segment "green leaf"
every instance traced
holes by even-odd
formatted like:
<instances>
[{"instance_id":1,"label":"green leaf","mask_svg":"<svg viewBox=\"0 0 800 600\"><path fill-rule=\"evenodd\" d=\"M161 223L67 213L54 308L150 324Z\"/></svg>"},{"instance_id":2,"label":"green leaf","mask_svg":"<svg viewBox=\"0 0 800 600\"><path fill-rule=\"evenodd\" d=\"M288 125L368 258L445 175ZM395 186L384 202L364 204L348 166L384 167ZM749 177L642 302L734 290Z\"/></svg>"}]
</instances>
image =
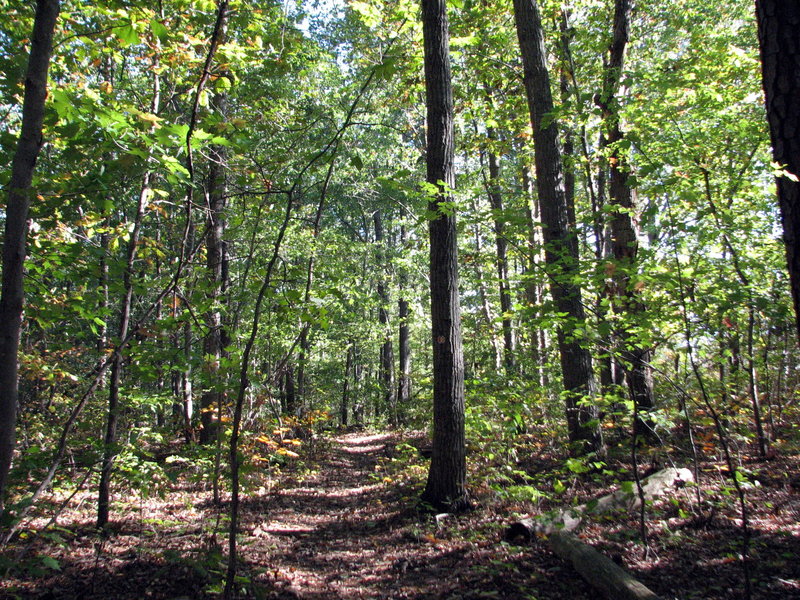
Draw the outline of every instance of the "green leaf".
<instances>
[{"instance_id":1,"label":"green leaf","mask_svg":"<svg viewBox=\"0 0 800 600\"><path fill-rule=\"evenodd\" d=\"M48 556L41 557L41 561L44 566L53 570L60 571L61 567L59 563L56 559Z\"/></svg>"},{"instance_id":2,"label":"green leaf","mask_svg":"<svg viewBox=\"0 0 800 600\"><path fill-rule=\"evenodd\" d=\"M141 41L137 33L131 24L126 25L116 29L117 36L121 41L123 46L127 46L137 44Z\"/></svg>"},{"instance_id":3,"label":"green leaf","mask_svg":"<svg viewBox=\"0 0 800 600\"><path fill-rule=\"evenodd\" d=\"M169 37L167 28L160 22L156 20L151 20L150 25L153 33L161 42L167 41L168 37Z\"/></svg>"}]
</instances>

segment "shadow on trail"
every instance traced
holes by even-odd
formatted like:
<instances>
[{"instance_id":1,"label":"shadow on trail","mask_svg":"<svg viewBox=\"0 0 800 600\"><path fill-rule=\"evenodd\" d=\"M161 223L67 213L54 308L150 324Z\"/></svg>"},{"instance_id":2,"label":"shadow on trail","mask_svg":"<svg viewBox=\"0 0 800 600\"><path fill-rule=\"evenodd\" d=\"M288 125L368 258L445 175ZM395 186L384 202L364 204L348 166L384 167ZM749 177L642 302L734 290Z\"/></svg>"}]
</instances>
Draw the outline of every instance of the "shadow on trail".
<instances>
[{"instance_id":1,"label":"shadow on trail","mask_svg":"<svg viewBox=\"0 0 800 600\"><path fill-rule=\"evenodd\" d=\"M253 580L272 590L279 589L303 599L432 598L518 598L535 597L536 580L542 577L541 567L559 570L558 564L546 551L526 550L524 554L496 560L498 539L465 541L462 536L449 535L453 522L438 527L431 517L419 514L415 509L416 499L391 480L385 481L376 470L381 458L391 455L397 438L391 434L372 435L351 434L338 437L322 459L315 474L289 486L283 486L266 496L242 501L242 529L247 534L241 545L243 556L250 564L261 566L264 572ZM578 581L570 597L578 599L594 597L582 594L583 587ZM538 553L536 570L522 564Z\"/></svg>"}]
</instances>

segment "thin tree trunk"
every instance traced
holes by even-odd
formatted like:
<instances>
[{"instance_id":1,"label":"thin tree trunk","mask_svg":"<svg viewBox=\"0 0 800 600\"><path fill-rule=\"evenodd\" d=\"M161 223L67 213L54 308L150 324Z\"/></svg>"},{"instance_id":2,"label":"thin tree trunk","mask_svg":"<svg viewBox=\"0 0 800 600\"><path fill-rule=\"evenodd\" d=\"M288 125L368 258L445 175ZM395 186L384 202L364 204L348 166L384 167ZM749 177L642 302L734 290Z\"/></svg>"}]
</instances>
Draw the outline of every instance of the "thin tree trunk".
<instances>
[{"instance_id":1,"label":"thin tree trunk","mask_svg":"<svg viewBox=\"0 0 800 600\"><path fill-rule=\"evenodd\" d=\"M340 405L340 422L342 426L347 426L350 407L350 384L351 374L353 370L353 362L354 348L352 339L347 345L345 361L344 377L341 402Z\"/></svg>"},{"instance_id":2,"label":"thin tree trunk","mask_svg":"<svg viewBox=\"0 0 800 600\"><path fill-rule=\"evenodd\" d=\"M110 369L108 407L102 464L98 492L97 528L107 527L109 516L110 489L113 466L117 453L117 427L119 416L119 396L123 372L124 358L121 352L117 352L113 357ZM134 268L145 209L151 190L152 172L146 171L143 177L134 215L133 227L128 243L125 267L123 273L123 296L120 303L117 336L121 342L128 336L133 302ZM150 104L150 113L157 114L160 104L160 78L158 71L154 68L152 96ZM153 67L157 66L158 56L153 57ZM145 170L150 168L145 160Z\"/></svg>"},{"instance_id":3,"label":"thin tree trunk","mask_svg":"<svg viewBox=\"0 0 800 600\"><path fill-rule=\"evenodd\" d=\"M285 414L292 416L297 416L297 400L296 395L295 372L293 365L289 364L286 368L284 374L285 409Z\"/></svg>"},{"instance_id":4,"label":"thin tree trunk","mask_svg":"<svg viewBox=\"0 0 800 600\"><path fill-rule=\"evenodd\" d=\"M495 321L489 301L487 288L485 283L482 265L481 256L483 251L481 238L480 223L474 222L473 229L475 242L476 260L472 261L473 266L477 282L478 294L484 319L489 333L489 341L492 348L495 371L500 373L503 363L503 356L495 326ZM478 207L473 199L472 207L473 213L477 213Z\"/></svg>"},{"instance_id":5,"label":"thin tree trunk","mask_svg":"<svg viewBox=\"0 0 800 600\"><path fill-rule=\"evenodd\" d=\"M104 440L104 449L98 493L97 528L104 528L109 522L110 487L113 465L117 452L116 446L117 438L117 425L119 417L119 396L124 360L122 353L118 352L113 356L110 372L106 430ZM146 172L143 179L134 217L134 226L128 243L126 264L123 274L123 297L120 303L119 320L117 331L118 340L122 340L127 337L130 323L133 298L134 276L133 270L137 252L145 206L150 190L152 173ZM158 95L154 94L153 105L158 106Z\"/></svg>"},{"instance_id":6,"label":"thin tree trunk","mask_svg":"<svg viewBox=\"0 0 800 600\"><path fill-rule=\"evenodd\" d=\"M224 341L227 336L223 326L220 304L227 288L225 265L227 261L224 238L227 183L227 149L223 146L211 146L207 194L207 223L206 242L207 254L206 267L209 277L210 289L207 293L212 306L206 316L207 331L203 346L206 383L200 402L202 428L200 434L200 442L205 445L217 439L219 433L220 408L223 402L225 381L220 381L220 366L223 356ZM224 94L216 94L213 99L213 108L224 119L227 112L227 100ZM224 39L225 31L225 23L220 35Z\"/></svg>"},{"instance_id":7,"label":"thin tree trunk","mask_svg":"<svg viewBox=\"0 0 800 600\"><path fill-rule=\"evenodd\" d=\"M391 330L389 324L389 294L386 286L384 240L383 224L380 210L376 210L373 214L377 252L376 259L379 271L377 287L377 291L379 306L379 324L383 340L380 351L380 377L383 405L388 412L389 422L393 425L397 425L396 398L394 384L394 373L393 366L394 360Z\"/></svg>"},{"instance_id":8,"label":"thin tree trunk","mask_svg":"<svg viewBox=\"0 0 800 600\"><path fill-rule=\"evenodd\" d=\"M488 153L489 178L486 183L487 193L491 205L495 237L496 253L496 264L498 276L501 313L501 319L504 343L503 348L503 362L507 375L515 371L515 339L512 320L512 305L508 271L507 247L508 243L505 234L505 227L503 213L503 199L500 187L500 165L497 155L490 149ZM489 141L495 141L496 133L489 127L488 135Z\"/></svg>"},{"instance_id":9,"label":"thin tree trunk","mask_svg":"<svg viewBox=\"0 0 800 600\"><path fill-rule=\"evenodd\" d=\"M756 428L758 453L760 457L766 458L768 450L768 440L763 426L763 422L758 384L755 355L754 340L755 318L755 307L751 304L748 313L747 348L748 350L748 381L755 424Z\"/></svg>"},{"instance_id":10,"label":"thin tree trunk","mask_svg":"<svg viewBox=\"0 0 800 600\"><path fill-rule=\"evenodd\" d=\"M53 34L60 7L58 0L37 0L36 10L25 82L21 130L11 167L11 176L8 186L8 196L5 212L5 234L3 243L2 288L0 295L0 515L3 511L8 475L14 454L18 396L18 354L24 298L24 264L26 252L28 214L32 195L31 185L36 162L43 144L42 129Z\"/></svg>"},{"instance_id":11,"label":"thin tree trunk","mask_svg":"<svg viewBox=\"0 0 800 600\"><path fill-rule=\"evenodd\" d=\"M466 485L466 460L464 410L464 372L458 280L457 237L452 192L455 184L453 106L449 49L449 31L445 0L422 0L422 9L427 119L427 182L438 189L429 202L429 210L434 216L429 222L431 314L433 351L433 451L426 486L420 501L438 509L458 511L469 507Z\"/></svg>"},{"instance_id":12,"label":"thin tree trunk","mask_svg":"<svg viewBox=\"0 0 800 600\"><path fill-rule=\"evenodd\" d=\"M551 279L550 288L557 310L567 315L570 322L559 327L558 338L565 393L567 422L570 441L583 444L578 450L598 451L603 447L598 417L599 411L594 403L597 395L590 354L573 333L584 326L586 321L579 286L575 283L580 275L577 238L569 221L557 124L554 120L543 127L544 118L554 110L540 14L536 0L514 0L515 19L524 68L524 80L533 130L538 198L544 229L545 251L546 261Z\"/></svg>"},{"instance_id":13,"label":"thin tree trunk","mask_svg":"<svg viewBox=\"0 0 800 600\"><path fill-rule=\"evenodd\" d=\"M540 315L544 294L541 278L537 273L541 259L542 244L540 242L540 232L537 224L539 220L538 203L534 197L534 184L528 167L523 165L521 174L526 203L526 210L528 241L528 254L527 258L525 292L526 301L531 310L535 311L536 318ZM534 327L531 332L531 356L534 366L538 383L544 389L549 388L549 378L546 367L547 351L547 340L546 331L541 327Z\"/></svg>"},{"instance_id":14,"label":"thin tree trunk","mask_svg":"<svg viewBox=\"0 0 800 600\"><path fill-rule=\"evenodd\" d=\"M409 326L410 315L409 310L409 304L405 296L408 279L408 273L402 264L399 268L398 279L399 286L398 317L399 326L398 339L398 380L397 403L401 413L409 406L411 398L411 381L410 374L411 364ZM400 231L400 241L402 249L405 250L406 240L406 226L402 225Z\"/></svg>"}]
</instances>

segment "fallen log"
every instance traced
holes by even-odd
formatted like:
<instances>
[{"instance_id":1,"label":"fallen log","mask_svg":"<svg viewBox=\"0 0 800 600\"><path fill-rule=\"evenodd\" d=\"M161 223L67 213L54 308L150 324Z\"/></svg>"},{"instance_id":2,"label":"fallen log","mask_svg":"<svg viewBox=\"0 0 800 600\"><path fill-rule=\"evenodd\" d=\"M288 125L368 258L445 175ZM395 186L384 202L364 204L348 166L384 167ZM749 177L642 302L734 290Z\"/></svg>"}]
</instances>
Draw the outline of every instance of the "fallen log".
<instances>
[{"instance_id":1,"label":"fallen log","mask_svg":"<svg viewBox=\"0 0 800 600\"><path fill-rule=\"evenodd\" d=\"M565 508L534 517L519 520L508 527L505 536L508 541L522 540L529 541L537 535L548 535L558 532L569 532L577 530L583 523L587 516L605 514L619 510L631 511L641 504L635 485L628 484L618 490L599 499L578 506ZM657 472L641 481L645 501L654 499L669 490L695 480L692 472L685 468L668 468Z\"/></svg>"},{"instance_id":2,"label":"fallen log","mask_svg":"<svg viewBox=\"0 0 800 600\"><path fill-rule=\"evenodd\" d=\"M570 533L561 531L550 534L549 539L551 548L559 557L570 562L582 577L594 587L601 591L607 598L614 600L660 600L660 597L611 560L588 545L583 543Z\"/></svg>"}]
</instances>

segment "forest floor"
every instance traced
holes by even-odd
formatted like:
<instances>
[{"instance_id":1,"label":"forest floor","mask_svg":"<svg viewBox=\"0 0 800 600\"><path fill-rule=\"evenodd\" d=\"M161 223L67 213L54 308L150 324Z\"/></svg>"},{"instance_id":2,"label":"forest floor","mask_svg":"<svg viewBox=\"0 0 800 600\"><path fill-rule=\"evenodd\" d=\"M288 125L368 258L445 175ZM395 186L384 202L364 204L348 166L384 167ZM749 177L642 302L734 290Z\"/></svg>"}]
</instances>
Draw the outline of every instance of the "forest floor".
<instances>
[{"instance_id":1,"label":"forest floor","mask_svg":"<svg viewBox=\"0 0 800 600\"><path fill-rule=\"evenodd\" d=\"M409 466L409 451L423 442L417 434L355 432L317 440L304 450L304 460L272 474L243 497L239 568L241 597L316 599L464 599L475 598L596 600L600 595L549 550L544 540L518 546L503 541L503 532L518 514L535 511L534 504L493 498L484 482L475 486L475 510L459 516L418 513L416 503L426 471L425 461ZM5 561L19 560L0 583L0 598L77 599L164 599L217 598L224 569L226 505L214 507L208 490L181 477L164 497L116 496L113 527L103 536L94 529L93 494L81 492L43 535L30 535L11 544L4 553ZM652 550L647 558L638 540L636 515L620 515L587 526L580 537L615 559L664 599L730 599L743 597L740 521L728 492L709 475L701 506L692 503L693 490L681 490L648 508L648 530ZM753 598L776 599L800 598L800 491L793 484L798 472L797 456L759 463L760 485L748 491L751 530L750 563ZM573 487L582 500L608 492L601 485Z\"/></svg>"}]
</instances>

